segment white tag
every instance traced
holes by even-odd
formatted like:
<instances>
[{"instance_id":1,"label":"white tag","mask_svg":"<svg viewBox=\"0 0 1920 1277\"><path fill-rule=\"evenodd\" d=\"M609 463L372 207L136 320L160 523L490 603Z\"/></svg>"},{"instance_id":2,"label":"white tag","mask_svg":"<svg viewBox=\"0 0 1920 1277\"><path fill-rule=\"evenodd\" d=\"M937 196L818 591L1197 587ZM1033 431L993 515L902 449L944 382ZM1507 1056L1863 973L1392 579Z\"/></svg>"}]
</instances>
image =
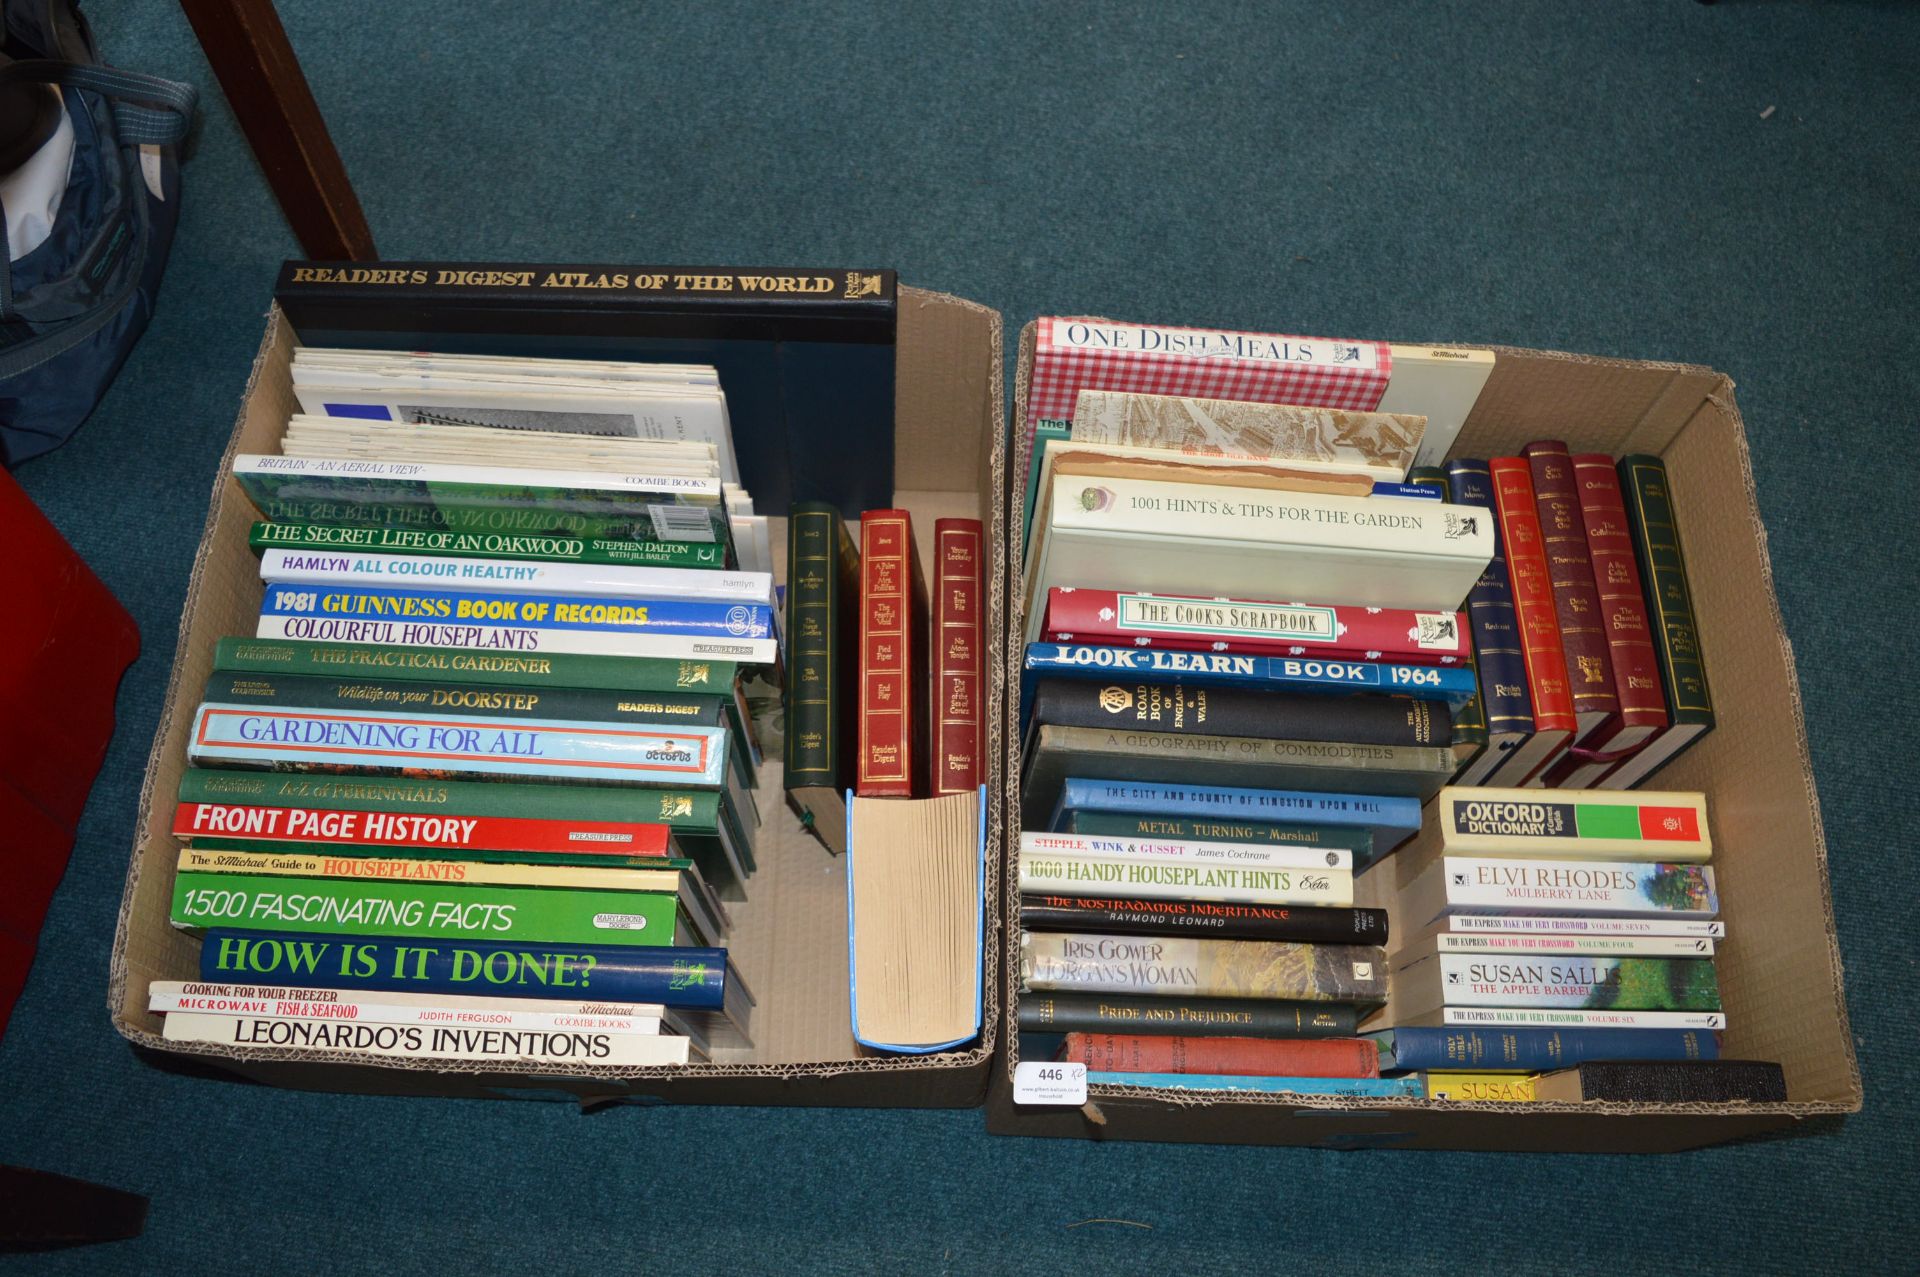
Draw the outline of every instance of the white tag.
<instances>
[{"instance_id":1,"label":"white tag","mask_svg":"<svg viewBox=\"0 0 1920 1277\"><path fill-rule=\"evenodd\" d=\"M1352 966L1354 979L1358 981L1369 981L1373 979L1373 964L1369 962L1354 962Z\"/></svg>"},{"instance_id":2,"label":"white tag","mask_svg":"<svg viewBox=\"0 0 1920 1277\"><path fill-rule=\"evenodd\" d=\"M715 538L709 515L704 508L692 506L649 504L646 509L654 528L656 539L663 541L690 542L712 542Z\"/></svg>"},{"instance_id":3,"label":"white tag","mask_svg":"<svg viewBox=\"0 0 1920 1277\"><path fill-rule=\"evenodd\" d=\"M162 188L161 166L162 160L160 146L153 144L143 144L140 148L141 166L146 185L156 200L165 200Z\"/></svg>"},{"instance_id":4,"label":"white tag","mask_svg":"<svg viewBox=\"0 0 1920 1277\"><path fill-rule=\"evenodd\" d=\"M1021 1061L1016 1068L1013 1099L1016 1104L1031 1105L1083 1105L1087 1100L1086 1064L1080 1063Z\"/></svg>"},{"instance_id":5,"label":"white tag","mask_svg":"<svg viewBox=\"0 0 1920 1277\"><path fill-rule=\"evenodd\" d=\"M1457 615L1453 613L1415 613L1416 626L1412 636L1421 649L1456 652L1461 650L1462 643L1457 621Z\"/></svg>"}]
</instances>

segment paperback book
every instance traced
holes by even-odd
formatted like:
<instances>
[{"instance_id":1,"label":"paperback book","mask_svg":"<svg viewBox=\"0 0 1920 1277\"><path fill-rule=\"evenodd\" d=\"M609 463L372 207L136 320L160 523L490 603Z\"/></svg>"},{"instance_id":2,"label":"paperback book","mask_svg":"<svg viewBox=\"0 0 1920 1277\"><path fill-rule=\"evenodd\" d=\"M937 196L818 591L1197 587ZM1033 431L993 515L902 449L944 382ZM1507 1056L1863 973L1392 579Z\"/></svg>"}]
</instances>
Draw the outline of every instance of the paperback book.
<instances>
[{"instance_id":1,"label":"paperback book","mask_svg":"<svg viewBox=\"0 0 1920 1277\"><path fill-rule=\"evenodd\" d=\"M1190 997L1169 993L1138 995L1034 991L1020 997L1018 1027L1022 1033L1109 1032L1140 1034L1289 1038L1351 1037L1356 1033L1359 1012L1355 1006L1337 1003L1297 1002L1260 998L1227 999Z\"/></svg>"},{"instance_id":2,"label":"paperback book","mask_svg":"<svg viewBox=\"0 0 1920 1277\"><path fill-rule=\"evenodd\" d=\"M274 548L339 552L345 550L416 555L436 555L591 565L628 565L676 569L725 569L728 549L724 543L530 533L449 530L405 527L364 527L295 520L254 522L248 542L258 554Z\"/></svg>"},{"instance_id":3,"label":"paperback book","mask_svg":"<svg viewBox=\"0 0 1920 1277\"><path fill-rule=\"evenodd\" d=\"M1196 997L1273 999L1378 1004L1387 998L1387 975L1384 950L1367 946L1025 932L1021 944L1021 975L1025 989L1134 994L1162 992Z\"/></svg>"}]
</instances>

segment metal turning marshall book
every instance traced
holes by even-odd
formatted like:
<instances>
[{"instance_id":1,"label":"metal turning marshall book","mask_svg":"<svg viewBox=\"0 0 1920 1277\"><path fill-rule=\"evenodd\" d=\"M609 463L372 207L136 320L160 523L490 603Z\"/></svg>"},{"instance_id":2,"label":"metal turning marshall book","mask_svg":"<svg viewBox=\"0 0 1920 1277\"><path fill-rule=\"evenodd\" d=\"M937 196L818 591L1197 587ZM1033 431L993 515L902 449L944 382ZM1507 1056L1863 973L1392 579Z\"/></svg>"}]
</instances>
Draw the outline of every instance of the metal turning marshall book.
<instances>
[{"instance_id":1,"label":"metal turning marshall book","mask_svg":"<svg viewBox=\"0 0 1920 1277\"><path fill-rule=\"evenodd\" d=\"M1401 893L1404 916L1410 925L1421 926L1447 913L1573 914L1674 917L1710 920L1720 912L1712 868L1703 865L1626 862L1591 862L1442 856Z\"/></svg>"},{"instance_id":2,"label":"metal turning marshall book","mask_svg":"<svg viewBox=\"0 0 1920 1277\"><path fill-rule=\"evenodd\" d=\"M1595 791L1561 795L1538 789L1447 787L1434 800L1442 846L1447 855L1643 859L1667 862L1705 862L1711 858L1712 845L1703 793Z\"/></svg>"},{"instance_id":3,"label":"metal turning marshall book","mask_svg":"<svg viewBox=\"0 0 1920 1277\"><path fill-rule=\"evenodd\" d=\"M701 570L726 568L727 547L721 543L452 531L411 528L355 527L303 521L257 521L252 527L248 543L257 553L276 548L337 551L350 549L398 554L550 561L558 563L624 565Z\"/></svg>"},{"instance_id":4,"label":"metal turning marshall book","mask_svg":"<svg viewBox=\"0 0 1920 1277\"><path fill-rule=\"evenodd\" d=\"M1025 988L1110 993L1166 993L1200 997L1245 997L1362 1004L1383 1003L1388 990L1384 950L1367 946L1159 937L1136 937L1028 932L1021 937L1021 974Z\"/></svg>"},{"instance_id":5,"label":"metal turning marshall book","mask_svg":"<svg viewBox=\"0 0 1920 1277\"><path fill-rule=\"evenodd\" d=\"M1292 1002L1267 999L1209 999L1164 994L1138 995L1032 992L1019 998L1019 1032L1039 1034L1075 1031L1206 1036L1294 1038L1354 1036L1359 1014L1354 1006L1335 1003Z\"/></svg>"}]
</instances>

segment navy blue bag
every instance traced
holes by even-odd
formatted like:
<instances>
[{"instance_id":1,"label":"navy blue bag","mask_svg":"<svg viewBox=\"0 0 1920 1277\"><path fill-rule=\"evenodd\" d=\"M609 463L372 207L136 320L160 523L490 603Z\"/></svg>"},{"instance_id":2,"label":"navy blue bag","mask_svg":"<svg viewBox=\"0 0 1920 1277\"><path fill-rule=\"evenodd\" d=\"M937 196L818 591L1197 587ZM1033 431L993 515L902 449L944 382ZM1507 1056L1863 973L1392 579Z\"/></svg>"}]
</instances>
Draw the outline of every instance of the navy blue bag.
<instances>
[{"instance_id":1,"label":"navy blue bag","mask_svg":"<svg viewBox=\"0 0 1920 1277\"><path fill-rule=\"evenodd\" d=\"M84 20L71 0L2 0L5 24L0 86L22 83L58 86L73 137L66 185L46 239L14 262L0 250L0 459L9 467L61 445L88 416L148 322L179 211L177 146L191 124L198 91L189 85L117 70L101 63ZM5 250L6 220L0 216L0 249Z\"/></svg>"}]
</instances>

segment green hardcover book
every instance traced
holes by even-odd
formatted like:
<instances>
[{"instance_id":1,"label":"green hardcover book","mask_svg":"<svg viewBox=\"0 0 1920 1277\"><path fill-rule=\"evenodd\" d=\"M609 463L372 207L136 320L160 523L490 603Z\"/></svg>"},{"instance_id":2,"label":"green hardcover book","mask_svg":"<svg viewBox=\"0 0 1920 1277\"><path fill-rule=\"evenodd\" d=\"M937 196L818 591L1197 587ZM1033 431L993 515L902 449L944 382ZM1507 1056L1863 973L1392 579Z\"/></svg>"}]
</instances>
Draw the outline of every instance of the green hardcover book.
<instances>
[{"instance_id":1,"label":"green hardcover book","mask_svg":"<svg viewBox=\"0 0 1920 1277\"><path fill-rule=\"evenodd\" d=\"M835 853L846 850L845 791L853 784L856 733L848 729L847 700L857 679L859 555L838 508L826 502L796 502L789 517L787 610L788 682L786 689L784 783L790 801L805 825Z\"/></svg>"},{"instance_id":2,"label":"green hardcover book","mask_svg":"<svg viewBox=\"0 0 1920 1277\"><path fill-rule=\"evenodd\" d=\"M1489 731L1484 707L1477 689L1467 702L1454 711L1452 719L1452 746L1458 766L1456 775L1471 765L1486 748L1489 742ZM1410 485L1431 488L1438 492L1443 502L1451 501L1446 469L1441 466L1415 466L1408 471L1406 482Z\"/></svg>"},{"instance_id":3,"label":"green hardcover book","mask_svg":"<svg viewBox=\"0 0 1920 1277\"><path fill-rule=\"evenodd\" d=\"M175 876L170 917L180 928L239 927L272 931L345 935L601 945L672 945L679 922L677 897L667 892L592 891L526 887L500 887L386 880L366 881L184 871Z\"/></svg>"},{"instance_id":4,"label":"green hardcover book","mask_svg":"<svg viewBox=\"0 0 1920 1277\"><path fill-rule=\"evenodd\" d=\"M1101 836L1144 837L1203 842L1302 845L1350 851L1355 864L1372 863L1374 842L1371 830L1300 824L1291 824L1075 810L1069 812L1062 832Z\"/></svg>"},{"instance_id":5,"label":"green hardcover book","mask_svg":"<svg viewBox=\"0 0 1920 1277\"><path fill-rule=\"evenodd\" d=\"M1038 487L1047 448L1052 443L1071 439L1071 421L1043 420L1036 424L1028 473L1029 477L1024 510L1023 533L1026 545L1031 546L1034 512L1037 502Z\"/></svg>"},{"instance_id":6,"label":"green hardcover book","mask_svg":"<svg viewBox=\"0 0 1920 1277\"><path fill-rule=\"evenodd\" d=\"M725 546L719 543L677 542L648 539L623 540L610 538L525 535L503 532L459 532L405 528L354 527L301 521L258 521L252 527L248 541L255 553L272 548L349 548L380 552L702 569L725 567Z\"/></svg>"},{"instance_id":7,"label":"green hardcover book","mask_svg":"<svg viewBox=\"0 0 1920 1277\"><path fill-rule=\"evenodd\" d=\"M729 758L739 783L751 786L755 776L730 709L731 696L697 692L626 692L594 689L498 685L474 686L455 681L389 680L337 674L324 676L215 670L205 687L205 701L229 704L268 704L282 707L404 710L504 720L537 719L644 725L695 726L728 729Z\"/></svg>"},{"instance_id":8,"label":"green hardcover book","mask_svg":"<svg viewBox=\"0 0 1920 1277\"><path fill-rule=\"evenodd\" d=\"M1597 788L1625 789L1634 787L1713 729L1716 721L1676 518L1670 479L1660 458L1647 455L1628 455L1617 463L1630 536L1649 607L1650 627L1670 725L1598 782Z\"/></svg>"},{"instance_id":9,"label":"green hardcover book","mask_svg":"<svg viewBox=\"0 0 1920 1277\"><path fill-rule=\"evenodd\" d=\"M729 816L727 797L719 791L681 788L627 789L579 786L428 780L400 777L338 776L193 768L182 775L177 798L182 803L216 803L473 816L557 817L588 821L622 821L666 824L676 847L695 862L722 900L745 899L744 884L752 869L736 821Z\"/></svg>"}]
</instances>

